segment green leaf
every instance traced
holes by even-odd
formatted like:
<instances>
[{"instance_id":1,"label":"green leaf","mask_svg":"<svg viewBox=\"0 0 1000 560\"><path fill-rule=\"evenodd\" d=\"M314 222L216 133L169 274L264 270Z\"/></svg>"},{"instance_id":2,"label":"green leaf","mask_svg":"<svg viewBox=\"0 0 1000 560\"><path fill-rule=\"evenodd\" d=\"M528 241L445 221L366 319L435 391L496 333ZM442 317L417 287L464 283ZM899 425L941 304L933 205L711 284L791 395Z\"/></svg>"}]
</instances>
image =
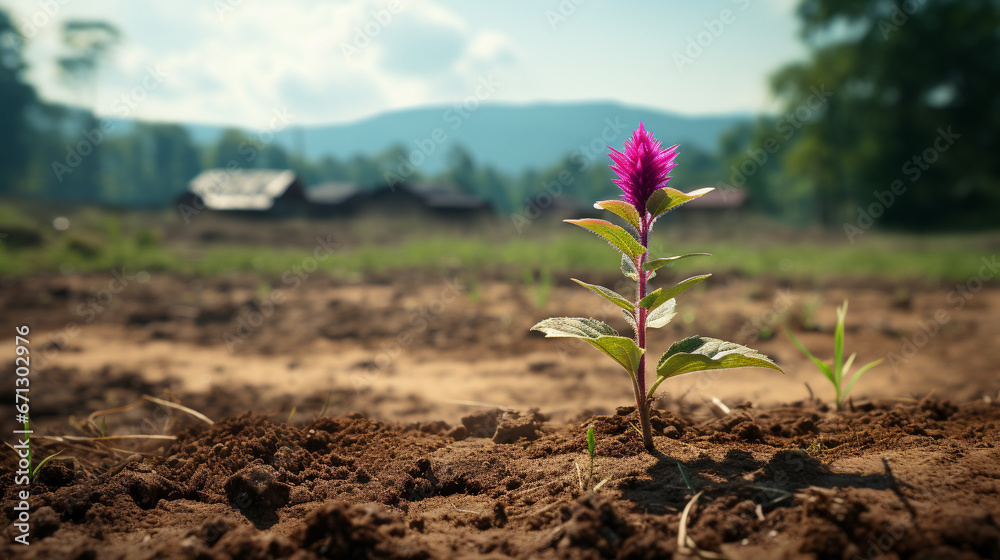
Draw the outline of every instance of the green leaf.
<instances>
[{"instance_id":1,"label":"green leaf","mask_svg":"<svg viewBox=\"0 0 1000 560\"><path fill-rule=\"evenodd\" d=\"M835 373L834 383L837 394L841 396L841 384L842 378L845 372L842 366L844 339L844 328L846 320L847 306L847 299L842 306L837 308L837 323L835 329L834 348L834 365L833 370Z\"/></svg>"},{"instance_id":2,"label":"green leaf","mask_svg":"<svg viewBox=\"0 0 1000 560\"><path fill-rule=\"evenodd\" d=\"M685 193L672 188L666 187L666 188L655 190L647 201L647 210L651 213L654 218L689 201L702 196L714 190L712 186Z\"/></svg>"},{"instance_id":3,"label":"green leaf","mask_svg":"<svg viewBox=\"0 0 1000 560\"><path fill-rule=\"evenodd\" d=\"M661 305L674 298L711 276L711 274L707 274L689 278L666 290L660 288L648 294L639 301L639 306L652 311Z\"/></svg>"},{"instance_id":4,"label":"green leaf","mask_svg":"<svg viewBox=\"0 0 1000 560\"><path fill-rule=\"evenodd\" d=\"M633 205L621 200L607 200L594 203L595 208L607 210L617 215L622 218L637 230L641 229L641 219L639 213Z\"/></svg>"},{"instance_id":5,"label":"green leaf","mask_svg":"<svg viewBox=\"0 0 1000 560\"><path fill-rule=\"evenodd\" d=\"M594 429L592 425L588 428L586 436L587 438L587 446L589 455L593 458L595 452L596 444L595 440Z\"/></svg>"},{"instance_id":6,"label":"green leaf","mask_svg":"<svg viewBox=\"0 0 1000 560\"><path fill-rule=\"evenodd\" d=\"M617 337L604 337L594 340L584 340L613 359L627 371L630 376L634 378L638 370L640 359L645 350L640 349L632 338L619 336Z\"/></svg>"},{"instance_id":7,"label":"green leaf","mask_svg":"<svg viewBox=\"0 0 1000 560\"><path fill-rule=\"evenodd\" d=\"M654 271L665 266L669 265L678 260L689 257L696 256L711 256L711 254L705 253L691 253L693 254L688 254L663 258L654 259L644 263L643 268L646 271Z\"/></svg>"},{"instance_id":8,"label":"green leaf","mask_svg":"<svg viewBox=\"0 0 1000 560\"><path fill-rule=\"evenodd\" d=\"M622 254L622 260L620 269L624 276L638 282L638 271L633 260L628 255Z\"/></svg>"},{"instance_id":9,"label":"green leaf","mask_svg":"<svg viewBox=\"0 0 1000 560\"><path fill-rule=\"evenodd\" d=\"M786 334L797 348L812 361L826 378L836 385L833 370L826 364L818 359L801 344L792 334L790 330L786 329Z\"/></svg>"},{"instance_id":10,"label":"green leaf","mask_svg":"<svg viewBox=\"0 0 1000 560\"><path fill-rule=\"evenodd\" d=\"M660 298L663 291L661 288L649 293L641 299L638 304L641 307L647 308L648 310L652 310L666 302L667 298Z\"/></svg>"},{"instance_id":11,"label":"green leaf","mask_svg":"<svg viewBox=\"0 0 1000 560\"><path fill-rule=\"evenodd\" d=\"M884 360L880 359L864 365L858 370L843 391L843 397L847 398L846 397L849 393L858 379L862 376L861 375L870 369L880 364Z\"/></svg>"},{"instance_id":12,"label":"green leaf","mask_svg":"<svg viewBox=\"0 0 1000 560\"><path fill-rule=\"evenodd\" d=\"M590 284L581 281L574 278L571 280L599 295L608 301L631 312L634 312L634 306L632 303L616 292L603 286Z\"/></svg>"},{"instance_id":13,"label":"green leaf","mask_svg":"<svg viewBox=\"0 0 1000 560\"><path fill-rule=\"evenodd\" d=\"M628 232L623 228L603 220L585 218L587 219L569 220L564 220L565 222L580 226L602 237L623 253L635 259L646 252L646 249Z\"/></svg>"},{"instance_id":14,"label":"green leaf","mask_svg":"<svg viewBox=\"0 0 1000 560\"><path fill-rule=\"evenodd\" d=\"M623 309L622 312L623 316L628 324L632 327L633 331L637 331L637 326L635 320L634 313L630 313L629 311Z\"/></svg>"},{"instance_id":15,"label":"green leaf","mask_svg":"<svg viewBox=\"0 0 1000 560\"><path fill-rule=\"evenodd\" d=\"M646 326L652 328L660 328L668 324L676 314L676 299L670 299L650 312L647 318Z\"/></svg>"},{"instance_id":16,"label":"green leaf","mask_svg":"<svg viewBox=\"0 0 1000 560\"><path fill-rule=\"evenodd\" d=\"M563 318L546 319L533 326L531 330L542 332L548 337L562 337L577 338L585 341L612 358L628 371L634 382L640 359L644 351L630 338L622 337L610 326L600 321L590 318Z\"/></svg>"},{"instance_id":17,"label":"green leaf","mask_svg":"<svg viewBox=\"0 0 1000 560\"><path fill-rule=\"evenodd\" d=\"M65 450L61 450L48 456L38 463L32 471L31 476L32 481L36 477L41 468L50 460L62 453Z\"/></svg>"},{"instance_id":18,"label":"green leaf","mask_svg":"<svg viewBox=\"0 0 1000 560\"><path fill-rule=\"evenodd\" d=\"M561 317L547 319L535 324L530 330L541 332L550 337L593 338L604 336L615 336L619 335L612 327L601 321L590 318L575 318Z\"/></svg>"},{"instance_id":19,"label":"green leaf","mask_svg":"<svg viewBox=\"0 0 1000 560\"><path fill-rule=\"evenodd\" d=\"M783 372L777 365L766 356L750 348L734 343L707 337L695 336L674 343L660 359L657 365L657 373L658 381L686 373L708 370L726 369L744 367L764 367Z\"/></svg>"},{"instance_id":20,"label":"green leaf","mask_svg":"<svg viewBox=\"0 0 1000 560\"><path fill-rule=\"evenodd\" d=\"M842 367L841 372L839 376L842 380L846 378L847 374L857 355L856 353L852 353L850 357L846 360Z\"/></svg>"}]
</instances>

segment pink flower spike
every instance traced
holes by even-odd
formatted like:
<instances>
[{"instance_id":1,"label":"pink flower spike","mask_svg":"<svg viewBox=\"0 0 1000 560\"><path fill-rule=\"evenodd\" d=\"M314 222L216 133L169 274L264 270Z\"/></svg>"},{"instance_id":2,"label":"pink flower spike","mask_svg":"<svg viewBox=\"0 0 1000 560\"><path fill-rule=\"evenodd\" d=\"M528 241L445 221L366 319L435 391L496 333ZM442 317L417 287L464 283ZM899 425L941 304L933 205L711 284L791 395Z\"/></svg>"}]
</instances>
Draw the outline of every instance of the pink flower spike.
<instances>
[{"instance_id":1,"label":"pink flower spike","mask_svg":"<svg viewBox=\"0 0 1000 560\"><path fill-rule=\"evenodd\" d=\"M650 133L645 130L644 125L640 122L639 128L634 132L630 140L626 140L623 153L611 148L609 156L614 163L609 166L619 177L613 181L623 190L621 198L635 207L643 216L646 212L646 202L654 191L666 187L670 179L669 174L676 165L674 161L677 153L677 145L661 150L661 143Z\"/></svg>"}]
</instances>

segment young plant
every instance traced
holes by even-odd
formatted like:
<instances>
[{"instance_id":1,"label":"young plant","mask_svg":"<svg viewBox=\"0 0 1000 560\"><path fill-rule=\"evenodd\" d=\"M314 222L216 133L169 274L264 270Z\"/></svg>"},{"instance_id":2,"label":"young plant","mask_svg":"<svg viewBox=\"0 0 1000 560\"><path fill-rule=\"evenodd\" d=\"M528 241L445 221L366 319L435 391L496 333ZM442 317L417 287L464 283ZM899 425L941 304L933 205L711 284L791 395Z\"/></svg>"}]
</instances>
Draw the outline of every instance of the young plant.
<instances>
[{"instance_id":1,"label":"young plant","mask_svg":"<svg viewBox=\"0 0 1000 560\"><path fill-rule=\"evenodd\" d=\"M610 480L610 476L604 479L592 487L595 473L596 442L593 425L590 425L586 433L587 452L589 458L588 473L585 481L579 463L575 463L576 467L581 491L587 491L589 489L595 492Z\"/></svg>"},{"instance_id":2,"label":"young plant","mask_svg":"<svg viewBox=\"0 0 1000 560\"><path fill-rule=\"evenodd\" d=\"M588 477L585 486L589 488L593 479L594 471L595 454L596 444L593 425L590 425L586 433L587 448L589 459Z\"/></svg>"},{"instance_id":3,"label":"young plant","mask_svg":"<svg viewBox=\"0 0 1000 560\"><path fill-rule=\"evenodd\" d=\"M611 149L612 168L618 176L614 181L622 190L621 200L597 201L595 208L607 210L625 221L625 228L603 220L593 219L565 220L601 236L622 254L620 271L637 284L633 298L629 299L610 289L572 279L623 310L623 315L634 331L634 338L623 337L604 322L591 318L553 318L542 321L531 328L550 337L568 337L581 339L610 357L627 371L632 381L644 447L650 452L654 451L649 415L650 404L657 387L665 380L681 374L707 370L754 366L782 370L767 357L745 346L708 337L696 336L676 342L660 357L655 367L656 380L646 389L646 328L662 328L676 315L676 297L708 278L710 274L693 276L672 287L650 290L648 284L659 269L686 257L707 255L698 253L651 259L648 252L650 235L655 222L666 213L713 190L706 188L686 193L667 187L678 146L661 149L661 144L641 124L625 144L624 153Z\"/></svg>"},{"instance_id":4,"label":"young plant","mask_svg":"<svg viewBox=\"0 0 1000 560\"><path fill-rule=\"evenodd\" d=\"M43 466L50 460L62 453L65 450L61 450L46 457L32 468L31 469L32 455L32 446L30 442L31 437L27 435L30 430L30 424L27 415L24 420L24 431L26 435L24 442L27 444L27 455L28 473L27 473L29 481L33 481ZM5 442L7 446L17 453L19 452L14 446L9 443Z\"/></svg>"},{"instance_id":5,"label":"young plant","mask_svg":"<svg viewBox=\"0 0 1000 560\"><path fill-rule=\"evenodd\" d=\"M844 329L848 304L846 299L842 306L837 308L837 321L834 338L834 362L833 367L821 361L814 356L786 329L787 334L795 346L814 363L821 372L834 386L837 412L843 409L843 402L857 381L865 372L881 363L881 359L869 363L859 369L845 386L844 382L857 353L852 353L845 362L843 358L844 338Z\"/></svg>"}]
</instances>

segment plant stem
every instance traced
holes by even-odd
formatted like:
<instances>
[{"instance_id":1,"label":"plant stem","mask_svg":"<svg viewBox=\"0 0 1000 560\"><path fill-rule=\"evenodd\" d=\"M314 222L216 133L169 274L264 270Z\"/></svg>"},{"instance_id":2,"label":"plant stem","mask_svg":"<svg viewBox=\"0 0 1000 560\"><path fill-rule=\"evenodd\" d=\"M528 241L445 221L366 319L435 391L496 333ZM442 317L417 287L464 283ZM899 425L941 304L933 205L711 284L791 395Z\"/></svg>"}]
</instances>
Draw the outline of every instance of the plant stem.
<instances>
[{"instance_id":1,"label":"plant stem","mask_svg":"<svg viewBox=\"0 0 1000 560\"><path fill-rule=\"evenodd\" d=\"M648 212L642 219L639 233L641 245L647 249L638 259L636 266L638 272L637 295L635 307L636 334L638 347L644 351L646 347L646 332L647 310L639 305L639 301L647 295L647 272L642 268L648 258L648 239L651 226L651 221ZM648 452L652 452L656 449L653 444L649 415L649 403L646 397L645 370L645 351L640 358L636 379L636 400L643 437L643 444Z\"/></svg>"}]
</instances>

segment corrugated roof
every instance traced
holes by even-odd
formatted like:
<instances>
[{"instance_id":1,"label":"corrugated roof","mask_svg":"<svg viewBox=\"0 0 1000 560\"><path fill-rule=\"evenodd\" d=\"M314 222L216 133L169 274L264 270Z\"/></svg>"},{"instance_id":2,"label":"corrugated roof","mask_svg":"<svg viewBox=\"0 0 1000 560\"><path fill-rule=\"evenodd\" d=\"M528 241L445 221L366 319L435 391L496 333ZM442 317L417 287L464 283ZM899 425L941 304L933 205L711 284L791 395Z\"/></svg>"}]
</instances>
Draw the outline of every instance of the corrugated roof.
<instances>
[{"instance_id":1,"label":"corrugated roof","mask_svg":"<svg viewBox=\"0 0 1000 560\"><path fill-rule=\"evenodd\" d=\"M455 186L441 184L413 183L403 187L422 199L427 207L437 209L478 209L488 205L483 199L461 192Z\"/></svg>"},{"instance_id":2,"label":"corrugated roof","mask_svg":"<svg viewBox=\"0 0 1000 560\"><path fill-rule=\"evenodd\" d=\"M348 199L362 192L356 184L336 182L328 182L319 184L308 189L306 194L310 202L333 205L343 203Z\"/></svg>"},{"instance_id":3,"label":"corrugated roof","mask_svg":"<svg viewBox=\"0 0 1000 560\"><path fill-rule=\"evenodd\" d=\"M712 191L687 203L686 207L690 208L711 209L725 209L738 208L744 204L748 196L747 191L739 188L722 186L724 187L717 187Z\"/></svg>"},{"instance_id":4,"label":"corrugated roof","mask_svg":"<svg viewBox=\"0 0 1000 560\"><path fill-rule=\"evenodd\" d=\"M269 210L274 204L274 200L282 195L297 180L294 172L287 170L242 170L211 169L202 172L190 182L190 191L201 198L207 208L218 210Z\"/></svg>"}]
</instances>

